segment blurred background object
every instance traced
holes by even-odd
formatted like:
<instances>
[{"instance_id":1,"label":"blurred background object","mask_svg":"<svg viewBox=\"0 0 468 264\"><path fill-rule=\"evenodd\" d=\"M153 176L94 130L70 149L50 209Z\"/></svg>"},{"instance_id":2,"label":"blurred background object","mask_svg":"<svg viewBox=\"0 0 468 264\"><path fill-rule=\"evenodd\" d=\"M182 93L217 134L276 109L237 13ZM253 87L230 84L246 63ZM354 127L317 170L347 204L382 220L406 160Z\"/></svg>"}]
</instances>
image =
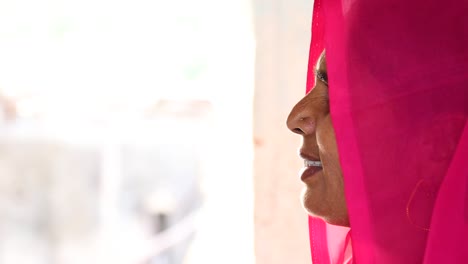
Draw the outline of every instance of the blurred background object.
<instances>
[{"instance_id":1,"label":"blurred background object","mask_svg":"<svg viewBox=\"0 0 468 264\"><path fill-rule=\"evenodd\" d=\"M0 0L0 264L42 264L111 263L115 264L284 263L286 259L293 263L308 261L306 219L297 200L300 184L294 176L299 161L294 154L297 141L283 126L287 112L304 89L311 7L310 1L213 0L137 1L80 0Z\"/></svg>"}]
</instances>

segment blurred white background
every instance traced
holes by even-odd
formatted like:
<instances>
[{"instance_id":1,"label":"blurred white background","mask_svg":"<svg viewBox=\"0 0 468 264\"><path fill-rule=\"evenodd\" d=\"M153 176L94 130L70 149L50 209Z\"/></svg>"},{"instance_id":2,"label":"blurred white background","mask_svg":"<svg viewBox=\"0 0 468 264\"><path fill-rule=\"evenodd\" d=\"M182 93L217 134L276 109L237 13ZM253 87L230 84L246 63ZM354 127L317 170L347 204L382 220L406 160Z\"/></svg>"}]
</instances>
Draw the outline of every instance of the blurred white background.
<instances>
[{"instance_id":1,"label":"blurred white background","mask_svg":"<svg viewBox=\"0 0 468 264\"><path fill-rule=\"evenodd\" d=\"M178 0L171 1L127 0L1 0L0 5L0 264L43 264L106 263L134 264L254 263L253 214L253 171L252 120L255 55L254 29L250 1Z\"/></svg>"}]
</instances>

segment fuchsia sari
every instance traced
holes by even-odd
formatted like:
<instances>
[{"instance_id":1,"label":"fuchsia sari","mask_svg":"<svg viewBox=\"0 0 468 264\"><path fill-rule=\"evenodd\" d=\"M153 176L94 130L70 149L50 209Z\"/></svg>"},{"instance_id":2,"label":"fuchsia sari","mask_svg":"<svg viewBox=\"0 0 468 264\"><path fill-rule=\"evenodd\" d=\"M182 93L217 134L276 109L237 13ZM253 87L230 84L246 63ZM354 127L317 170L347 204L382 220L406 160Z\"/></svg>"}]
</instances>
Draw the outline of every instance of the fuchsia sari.
<instances>
[{"instance_id":1,"label":"fuchsia sari","mask_svg":"<svg viewBox=\"0 0 468 264\"><path fill-rule=\"evenodd\" d=\"M352 262L360 264L375 263L468 263L468 6L468 1L400 0L316 0L313 18L313 31L307 88L313 87L314 80L312 68L322 50L326 49L329 84L331 115L335 129L344 176L346 196L351 226L350 230L325 224L322 220L311 217L309 223L313 264L332 263L343 263L346 246L352 241Z\"/></svg>"}]
</instances>

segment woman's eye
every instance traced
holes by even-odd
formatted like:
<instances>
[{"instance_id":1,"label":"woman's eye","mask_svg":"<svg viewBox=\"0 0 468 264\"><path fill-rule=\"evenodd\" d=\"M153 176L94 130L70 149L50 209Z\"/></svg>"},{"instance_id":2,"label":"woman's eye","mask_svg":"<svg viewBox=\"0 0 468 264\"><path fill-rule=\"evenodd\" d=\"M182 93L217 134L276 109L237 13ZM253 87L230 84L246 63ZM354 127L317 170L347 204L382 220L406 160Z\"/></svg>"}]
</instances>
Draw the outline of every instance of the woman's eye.
<instances>
[{"instance_id":1,"label":"woman's eye","mask_svg":"<svg viewBox=\"0 0 468 264\"><path fill-rule=\"evenodd\" d=\"M328 81L324 76L320 76L319 78L322 82L328 86Z\"/></svg>"},{"instance_id":2,"label":"woman's eye","mask_svg":"<svg viewBox=\"0 0 468 264\"><path fill-rule=\"evenodd\" d=\"M317 79L318 79L325 84L328 85L328 79L326 75L327 74L320 71L316 71L316 75Z\"/></svg>"}]
</instances>

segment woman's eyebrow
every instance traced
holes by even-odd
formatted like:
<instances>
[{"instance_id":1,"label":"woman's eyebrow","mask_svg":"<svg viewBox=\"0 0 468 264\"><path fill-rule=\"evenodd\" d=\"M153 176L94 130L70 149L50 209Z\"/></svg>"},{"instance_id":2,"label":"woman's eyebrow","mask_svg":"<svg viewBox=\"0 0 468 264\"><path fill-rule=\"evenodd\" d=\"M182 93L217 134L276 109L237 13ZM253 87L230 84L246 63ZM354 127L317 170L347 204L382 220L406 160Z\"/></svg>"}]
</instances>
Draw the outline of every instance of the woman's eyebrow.
<instances>
[{"instance_id":1,"label":"woman's eyebrow","mask_svg":"<svg viewBox=\"0 0 468 264\"><path fill-rule=\"evenodd\" d=\"M328 85L328 77L326 72L322 70L316 68L315 70L314 68L315 75L317 79L319 79L327 85Z\"/></svg>"}]
</instances>

